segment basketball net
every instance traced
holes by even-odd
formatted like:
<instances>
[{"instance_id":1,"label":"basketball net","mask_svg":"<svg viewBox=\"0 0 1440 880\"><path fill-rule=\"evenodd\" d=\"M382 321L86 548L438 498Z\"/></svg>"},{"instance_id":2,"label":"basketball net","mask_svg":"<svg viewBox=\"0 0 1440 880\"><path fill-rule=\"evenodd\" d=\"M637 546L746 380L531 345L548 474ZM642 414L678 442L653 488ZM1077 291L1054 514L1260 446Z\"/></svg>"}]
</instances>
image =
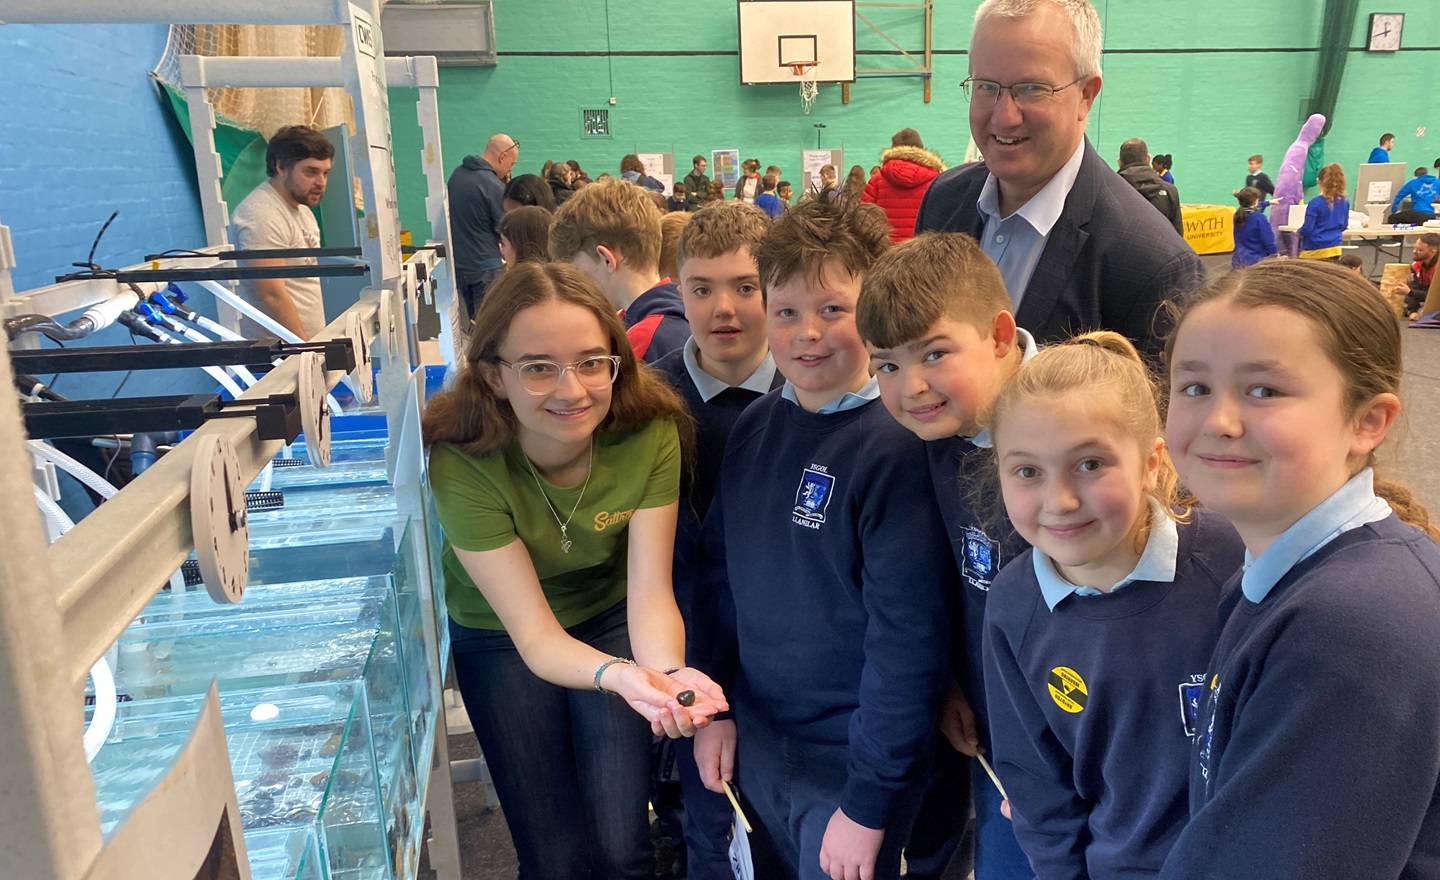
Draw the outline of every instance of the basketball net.
<instances>
[{"instance_id":1,"label":"basketball net","mask_svg":"<svg viewBox=\"0 0 1440 880\"><path fill-rule=\"evenodd\" d=\"M800 93L803 112L808 115L818 95L818 85L816 78L818 71L818 62L812 63L794 64L790 65L793 74L800 79Z\"/></svg>"}]
</instances>

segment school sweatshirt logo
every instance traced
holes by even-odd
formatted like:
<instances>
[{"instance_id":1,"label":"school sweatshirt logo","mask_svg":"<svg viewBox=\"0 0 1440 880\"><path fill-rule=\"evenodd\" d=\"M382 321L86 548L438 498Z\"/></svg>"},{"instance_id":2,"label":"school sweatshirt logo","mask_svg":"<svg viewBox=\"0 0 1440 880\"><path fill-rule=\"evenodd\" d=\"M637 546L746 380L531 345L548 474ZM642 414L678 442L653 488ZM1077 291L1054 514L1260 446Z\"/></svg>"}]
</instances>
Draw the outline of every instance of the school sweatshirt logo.
<instances>
[{"instance_id":1,"label":"school sweatshirt logo","mask_svg":"<svg viewBox=\"0 0 1440 880\"><path fill-rule=\"evenodd\" d=\"M792 522L807 528L818 529L826 520L826 512L835 486L835 477L827 473L827 467L817 464L813 464L803 470L792 513Z\"/></svg>"},{"instance_id":2,"label":"school sweatshirt logo","mask_svg":"<svg viewBox=\"0 0 1440 880\"><path fill-rule=\"evenodd\" d=\"M1200 712L1200 704L1205 692L1205 674L1190 675L1190 681L1179 685L1181 720L1186 736L1193 739L1198 729L1198 720Z\"/></svg>"},{"instance_id":3,"label":"school sweatshirt logo","mask_svg":"<svg viewBox=\"0 0 1440 880\"><path fill-rule=\"evenodd\" d=\"M962 574L967 583L976 588L988 592L999 567L999 543L989 538L983 530L975 527L966 527L963 538L964 546L964 562Z\"/></svg>"},{"instance_id":4,"label":"school sweatshirt logo","mask_svg":"<svg viewBox=\"0 0 1440 880\"><path fill-rule=\"evenodd\" d=\"M1049 674L1047 683L1049 693L1055 703L1065 712L1075 714L1082 712L1088 701L1088 687L1079 673L1068 667L1060 666L1052 669Z\"/></svg>"}]
</instances>

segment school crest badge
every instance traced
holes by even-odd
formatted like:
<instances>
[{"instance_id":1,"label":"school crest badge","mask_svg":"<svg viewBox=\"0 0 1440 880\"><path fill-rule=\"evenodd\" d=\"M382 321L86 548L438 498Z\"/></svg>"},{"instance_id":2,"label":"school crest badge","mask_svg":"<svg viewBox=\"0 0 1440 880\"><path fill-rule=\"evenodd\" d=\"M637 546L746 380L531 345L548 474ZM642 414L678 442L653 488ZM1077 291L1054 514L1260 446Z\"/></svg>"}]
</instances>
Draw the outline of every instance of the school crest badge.
<instances>
[{"instance_id":1,"label":"school crest badge","mask_svg":"<svg viewBox=\"0 0 1440 880\"><path fill-rule=\"evenodd\" d=\"M834 490L835 478L817 465L812 465L802 471L802 478L798 487L792 514L792 522L812 528L817 528L826 521L826 511Z\"/></svg>"},{"instance_id":2,"label":"school crest badge","mask_svg":"<svg viewBox=\"0 0 1440 880\"><path fill-rule=\"evenodd\" d=\"M999 568L999 543L989 538L983 530L975 527L967 527L963 536L964 548L964 562L962 574L967 583L987 593Z\"/></svg>"}]
</instances>

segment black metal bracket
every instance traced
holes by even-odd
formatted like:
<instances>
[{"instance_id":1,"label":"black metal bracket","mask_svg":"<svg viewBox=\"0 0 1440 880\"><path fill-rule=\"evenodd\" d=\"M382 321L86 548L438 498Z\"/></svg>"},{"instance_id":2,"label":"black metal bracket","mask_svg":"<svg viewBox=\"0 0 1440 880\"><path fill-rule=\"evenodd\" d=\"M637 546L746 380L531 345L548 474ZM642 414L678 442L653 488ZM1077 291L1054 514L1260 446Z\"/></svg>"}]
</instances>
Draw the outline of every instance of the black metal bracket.
<instances>
[{"instance_id":1,"label":"black metal bracket","mask_svg":"<svg viewBox=\"0 0 1440 880\"><path fill-rule=\"evenodd\" d=\"M255 418L259 439L292 442L301 432L300 408L297 393L228 401L210 393L197 395L89 400L21 404L28 435L34 439L52 439L66 437L84 437L164 431L194 430L213 418Z\"/></svg>"},{"instance_id":2,"label":"black metal bracket","mask_svg":"<svg viewBox=\"0 0 1440 880\"><path fill-rule=\"evenodd\" d=\"M306 266L242 267L237 266L197 268L177 268L115 271L111 276L117 283L138 282L166 282L205 281L352 276L362 276L369 273L369 267L362 263L347 263Z\"/></svg>"},{"instance_id":3,"label":"black metal bracket","mask_svg":"<svg viewBox=\"0 0 1440 880\"><path fill-rule=\"evenodd\" d=\"M351 339L343 338L304 343L286 343L272 337L266 339L150 346L121 345L36 351L23 350L10 352L15 372L39 375L64 373L193 368L215 366L268 366L278 359L306 351L317 351L323 355L326 371L350 372L356 366L356 357Z\"/></svg>"}]
</instances>

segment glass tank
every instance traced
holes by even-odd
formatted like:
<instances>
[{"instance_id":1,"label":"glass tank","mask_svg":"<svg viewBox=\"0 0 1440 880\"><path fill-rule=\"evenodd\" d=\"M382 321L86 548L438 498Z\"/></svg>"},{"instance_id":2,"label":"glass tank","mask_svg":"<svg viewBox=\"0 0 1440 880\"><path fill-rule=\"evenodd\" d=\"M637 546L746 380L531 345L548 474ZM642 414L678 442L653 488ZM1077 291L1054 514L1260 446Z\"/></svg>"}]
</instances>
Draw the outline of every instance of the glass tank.
<instances>
[{"instance_id":1,"label":"glass tank","mask_svg":"<svg viewBox=\"0 0 1440 880\"><path fill-rule=\"evenodd\" d=\"M324 681L353 682L363 685L370 713L367 722L379 776L388 835L398 842L409 839L417 792L416 763L411 738L417 719L411 714L408 696L409 682L398 637L397 596L383 578L354 597L323 592L311 603L280 601L255 607L214 605L204 593L184 593L158 597L148 606L144 618L131 625L119 640L115 679L121 699L144 700L205 693L213 676L218 679L222 694L239 689L269 688L278 693L291 686ZM427 705L432 702L428 689L419 695ZM423 660L423 639L419 644L416 660Z\"/></svg>"},{"instance_id":2,"label":"glass tank","mask_svg":"<svg viewBox=\"0 0 1440 880\"><path fill-rule=\"evenodd\" d=\"M365 692L356 683L332 682L281 688L243 689L221 694L220 701L240 817L254 879L390 878L391 857L382 809ZM204 694L121 702L111 734L91 765L104 833L108 836L168 771L190 734Z\"/></svg>"}]
</instances>

